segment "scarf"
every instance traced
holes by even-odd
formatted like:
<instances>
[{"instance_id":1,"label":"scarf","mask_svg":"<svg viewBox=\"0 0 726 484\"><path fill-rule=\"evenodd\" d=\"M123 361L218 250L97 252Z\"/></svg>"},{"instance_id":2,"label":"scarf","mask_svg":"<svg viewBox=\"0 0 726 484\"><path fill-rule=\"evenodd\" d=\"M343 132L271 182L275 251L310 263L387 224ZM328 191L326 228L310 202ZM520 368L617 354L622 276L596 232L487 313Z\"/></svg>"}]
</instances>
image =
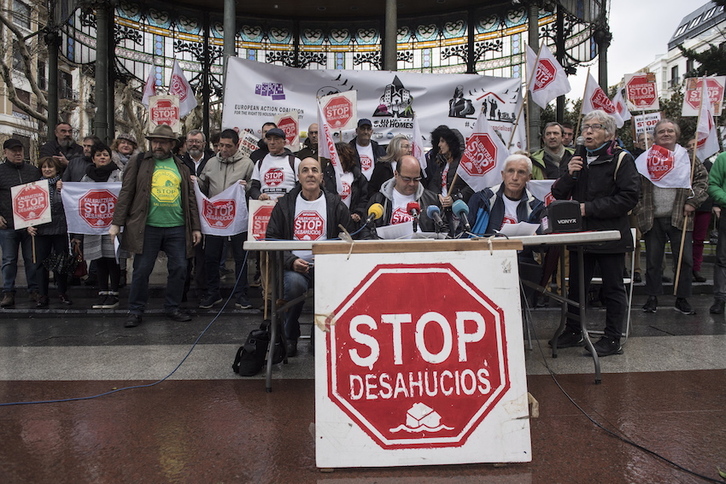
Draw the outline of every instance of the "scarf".
<instances>
[{"instance_id":1,"label":"scarf","mask_svg":"<svg viewBox=\"0 0 726 484\"><path fill-rule=\"evenodd\" d=\"M114 162L112 162L105 165L98 167L94 164L89 165L86 170L86 175L90 178L95 182L106 182L114 170L118 169Z\"/></svg>"}]
</instances>

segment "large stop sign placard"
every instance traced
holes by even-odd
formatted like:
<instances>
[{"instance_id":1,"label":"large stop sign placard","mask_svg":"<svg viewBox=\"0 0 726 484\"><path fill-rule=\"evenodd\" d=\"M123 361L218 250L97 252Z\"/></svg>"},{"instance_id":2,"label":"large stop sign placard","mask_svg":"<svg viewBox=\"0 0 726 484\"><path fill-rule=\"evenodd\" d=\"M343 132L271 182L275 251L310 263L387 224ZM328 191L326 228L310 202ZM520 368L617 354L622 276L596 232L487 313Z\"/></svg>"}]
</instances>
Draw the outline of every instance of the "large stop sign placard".
<instances>
[{"instance_id":1,"label":"large stop sign placard","mask_svg":"<svg viewBox=\"0 0 726 484\"><path fill-rule=\"evenodd\" d=\"M329 397L374 440L384 448L448 447L461 445L509 387L503 311L450 264L432 264L428 266L394 265L378 265L337 309L327 342L329 363ZM413 297L412 288L424 292Z\"/></svg>"}]
</instances>

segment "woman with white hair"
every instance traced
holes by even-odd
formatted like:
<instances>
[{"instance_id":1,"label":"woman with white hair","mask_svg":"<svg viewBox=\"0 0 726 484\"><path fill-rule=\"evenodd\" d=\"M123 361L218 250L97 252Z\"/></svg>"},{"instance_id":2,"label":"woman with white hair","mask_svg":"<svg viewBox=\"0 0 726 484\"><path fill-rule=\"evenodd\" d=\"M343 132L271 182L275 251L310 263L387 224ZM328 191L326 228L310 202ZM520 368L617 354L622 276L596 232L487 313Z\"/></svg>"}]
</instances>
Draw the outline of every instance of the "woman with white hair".
<instances>
[{"instance_id":1,"label":"woman with white hair","mask_svg":"<svg viewBox=\"0 0 726 484\"><path fill-rule=\"evenodd\" d=\"M559 200L571 199L579 202L584 230L618 230L621 234L621 239L584 246L584 294L588 291L595 267L599 265L602 276L602 291L606 309L606 322L604 336L593 346L599 357L622 353L620 342L627 309L626 293L623 283L623 270L625 262L625 252L634 250L628 214L637 204L640 191L640 176L636 168L633 157L619 146L616 140L616 126L613 117L600 109L585 115L581 125L587 157L573 156L567 166L567 172L558 178L552 186L552 195ZM558 348L582 346L584 342L579 320L579 263L575 252L570 252L569 299L576 303L568 306L567 326L555 341Z\"/></svg>"}]
</instances>

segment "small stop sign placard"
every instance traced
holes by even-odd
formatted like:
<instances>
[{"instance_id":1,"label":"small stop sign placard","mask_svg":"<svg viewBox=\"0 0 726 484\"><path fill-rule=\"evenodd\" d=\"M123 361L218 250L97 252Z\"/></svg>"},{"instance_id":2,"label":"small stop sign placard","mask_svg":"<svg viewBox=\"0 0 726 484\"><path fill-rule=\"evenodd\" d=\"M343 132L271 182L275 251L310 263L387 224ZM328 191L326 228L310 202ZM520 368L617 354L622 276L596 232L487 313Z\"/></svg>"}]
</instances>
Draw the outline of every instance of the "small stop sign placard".
<instances>
[{"instance_id":1,"label":"small stop sign placard","mask_svg":"<svg viewBox=\"0 0 726 484\"><path fill-rule=\"evenodd\" d=\"M268 201L250 200L249 205L248 240L265 240L267 227L273 209L275 205L275 201Z\"/></svg>"},{"instance_id":2,"label":"small stop sign placard","mask_svg":"<svg viewBox=\"0 0 726 484\"><path fill-rule=\"evenodd\" d=\"M503 311L449 263L425 265L383 264L376 266L334 312L327 344L330 399L384 449L460 447L510 387Z\"/></svg>"},{"instance_id":3,"label":"small stop sign placard","mask_svg":"<svg viewBox=\"0 0 726 484\"><path fill-rule=\"evenodd\" d=\"M343 96L334 96L323 106L323 113L328 123L332 129L342 129L351 122L355 114L353 108L353 104L350 100Z\"/></svg>"},{"instance_id":4,"label":"small stop sign placard","mask_svg":"<svg viewBox=\"0 0 726 484\"><path fill-rule=\"evenodd\" d=\"M116 203L117 203L117 196L109 190L101 189L103 190L91 190L81 197L79 201L78 207L80 218L88 224L92 228L96 229L109 227L112 221Z\"/></svg>"},{"instance_id":5,"label":"small stop sign placard","mask_svg":"<svg viewBox=\"0 0 726 484\"><path fill-rule=\"evenodd\" d=\"M643 110L657 110L659 107L656 80L654 74L634 74L628 79L626 78L626 97L634 109Z\"/></svg>"},{"instance_id":6,"label":"small stop sign placard","mask_svg":"<svg viewBox=\"0 0 726 484\"><path fill-rule=\"evenodd\" d=\"M460 163L463 170L467 172L470 176L482 176L488 173L496 167L497 157L497 147L493 142L488 134L473 134L467 141L465 151Z\"/></svg>"}]
</instances>

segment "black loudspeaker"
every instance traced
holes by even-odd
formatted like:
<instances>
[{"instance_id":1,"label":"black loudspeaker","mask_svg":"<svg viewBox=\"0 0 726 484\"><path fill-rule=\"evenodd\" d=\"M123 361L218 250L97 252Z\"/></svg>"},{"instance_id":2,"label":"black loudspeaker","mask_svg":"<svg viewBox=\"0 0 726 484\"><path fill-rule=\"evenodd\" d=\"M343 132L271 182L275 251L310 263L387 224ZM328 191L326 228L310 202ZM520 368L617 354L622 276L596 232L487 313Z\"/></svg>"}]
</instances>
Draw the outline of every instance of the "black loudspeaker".
<instances>
[{"instance_id":1,"label":"black loudspeaker","mask_svg":"<svg viewBox=\"0 0 726 484\"><path fill-rule=\"evenodd\" d=\"M583 230L582 219L580 211L580 202L572 200L557 200L550 203L546 210L546 214L542 219L543 232L546 234L553 233L559 233L578 232Z\"/></svg>"}]
</instances>

